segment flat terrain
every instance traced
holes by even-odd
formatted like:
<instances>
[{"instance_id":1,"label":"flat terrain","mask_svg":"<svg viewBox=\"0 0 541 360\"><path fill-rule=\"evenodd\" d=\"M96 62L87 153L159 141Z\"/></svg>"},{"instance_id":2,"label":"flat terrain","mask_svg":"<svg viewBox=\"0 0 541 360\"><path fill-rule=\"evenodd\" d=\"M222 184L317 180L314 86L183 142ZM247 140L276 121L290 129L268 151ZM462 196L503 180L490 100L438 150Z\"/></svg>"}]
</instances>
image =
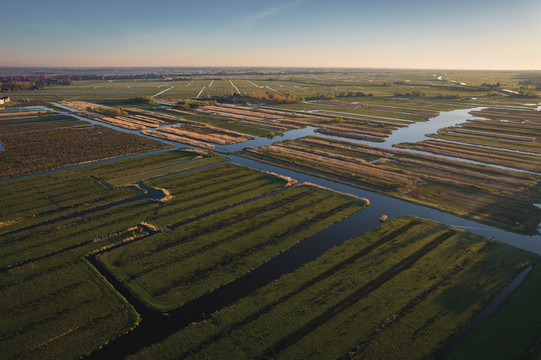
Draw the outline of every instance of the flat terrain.
<instances>
[{"instance_id":1,"label":"flat terrain","mask_svg":"<svg viewBox=\"0 0 541 360\"><path fill-rule=\"evenodd\" d=\"M316 137L307 137L291 141L276 142L273 146L262 146L258 148L245 148L241 155L346 183L363 188L380 192L455 213L484 222L518 231L536 233L540 212L533 204L541 201L540 178L536 175L446 159L434 156L391 149L382 149L349 141Z\"/></svg>"},{"instance_id":2,"label":"flat terrain","mask_svg":"<svg viewBox=\"0 0 541 360\"><path fill-rule=\"evenodd\" d=\"M537 264L521 286L522 291L532 293L541 291L537 283L539 258L480 237L439 224L413 217L403 217L393 220L379 229L332 249L314 261L258 290L254 293L214 314L204 321L193 324L131 357L135 359L164 358L193 359L216 358L231 359L268 358L293 359L306 358L415 359L432 357L480 311L503 287L528 266ZM509 335L504 344L485 343L495 355L501 350L516 356L528 350L524 346L532 341L531 336L541 330L539 323L519 333L511 334L504 325L492 328L493 336ZM495 322L502 321L511 314L515 302L523 300L513 297L494 317ZM505 347L521 336L528 340L509 349ZM469 343L474 344L486 329L472 336Z\"/></svg>"},{"instance_id":3,"label":"flat terrain","mask_svg":"<svg viewBox=\"0 0 541 360\"><path fill-rule=\"evenodd\" d=\"M0 153L0 161L2 165L0 172L0 178L5 178L35 173L91 161L101 160L143 152L167 148L167 145L152 140L144 139L132 134L127 134L99 126L86 125L74 127L57 129L48 129L37 132L8 134L0 135L0 140L5 150Z\"/></svg>"},{"instance_id":4,"label":"flat terrain","mask_svg":"<svg viewBox=\"0 0 541 360\"><path fill-rule=\"evenodd\" d=\"M114 174L127 174L139 171L133 164L154 168L184 162L197 157L198 153L172 152L143 159L119 161L112 166L107 164L77 169L2 183L2 221L0 228L0 286L2 290L2 315L1 344L4 358L76 358L92 351L135 326L139 321L139 316L130 304L114 290L86 260L84 256L105 246L119 242L132 240L142 236L143 232L138 226L157 205L143 196L143 192L134 187L110 188L103 186L103 180Z\"/></svg>"},{"instance_id":5,"label":"flat terrain","mask_svg":"<svg viewBox=\"0 0 541 360\"><path fill-rule=\"evenodd\" d=\"M208 69L171 75L143 74L124 79L97 74L79 80L38 90L5 93L14 101L0 109L0 203L0 359L86 358L363 359L495 359L541 358L541 312L536 305L541 291L540 256L498 242L505 242L539 253L541 213L541 93L538 72L335 69Z\"/></svg>"},{"instance_id":6,"label":"flat terrain","mask_svg":"<svg viewBox=\"0 0 541 360\"><path fill-rule=\"evenodd\" d=\"M308 186L300 186L295 188L212 215L194 224L180 225L189 216L182 214L177 204L174 215L165 205L162 213L169 214L176 222L167 226L171 229L164 234L155 235L143 242L137 242L105 254L98 259L140 298L151 306L163 310L169 310L180 306L246 273L295 244L340 219L362 208L365 202ZM259 182L257 187L253 186L252 196L259 196L270 190L268 180ZM241 178L231 183L238 189L247 179ZM187 206L182 200L182 207ZM192 216L192 211L187 212Z\"/></svg>"},{"instance_id":7,"label":"flat terrain","mask_svg":"<svg viewBox=\"0 0 541 360\"><path fill-rule=\"evenodd\" d=\"M0 285L3 290L3 317L10 320L3 323L1 345L9 350L8 357L42 358L58 356L72 358L89 352L138 324L139 314L115 291L86 259L91 253L117 248L98 256L106 260L124 254L119 264L137 270L137 259L147 262L151 259L143 255L150 248L166 257L156 257L151 271L139 267L138 280L154 276L166 282L156 283L153 291L167 308L175 307L239 276L303 239L365 206L364 201L311 186L301 186L281 191L295 182L288 179L231 164L211 165L228 159L220 157L203 157L198 152L175 151L11 181L2 184L8 190L2 192L3 212L0 227ZM154 198L135 187L125 185L146 180L150 186L163 190ZM199 275L195 276L181 267L178 273L163 272L181 259L187 264L191 262ZM178 293L183 287L191 287L192 291L179 298ZM200 234L187 243L180 239ZM316 201L322 205L316 209L309 208ZM198 262L197 257L205 259L206 263ZM208 277L201 277L205 268ZM172 275L166 279L162 275L167 273Z\"/></svg>"}]
</instances>

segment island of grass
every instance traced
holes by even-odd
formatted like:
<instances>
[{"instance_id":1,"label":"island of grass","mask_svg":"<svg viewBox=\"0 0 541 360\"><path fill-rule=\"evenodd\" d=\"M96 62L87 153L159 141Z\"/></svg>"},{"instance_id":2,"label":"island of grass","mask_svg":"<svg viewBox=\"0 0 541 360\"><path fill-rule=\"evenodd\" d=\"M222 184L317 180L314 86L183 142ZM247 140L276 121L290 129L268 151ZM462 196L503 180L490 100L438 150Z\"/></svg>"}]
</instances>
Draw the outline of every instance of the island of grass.
<instances>
[{"instance_id":1,"label":"island of grass","mask_svg":"<svg viewBox=\"0 0 541 360\"><path fill-rule=\"evenodd\" d=\"M284 180L252 170L218 165L214 170L214 179L209 179L207 174L192 172L191 176L198 176L204 183L169 177L164 179L171 185L180 180L184 185L171 189L173 199L165 204L150 220L160 227L167 224L168 231L155 234L144 241L131 243L98 256L98 260L138 298L152 308L162 311L174 309L243 275L264 263L292 246L366 206L365 200L309 185L296 186L267 196L261 196L288 183ZM229 202L237 203L243 196L255 199L210 215L195 222L183 223L201 211L211 211L205 197L214 205L224 206ZM219 176L223 181L216 181Z\"/></svg>"},{"instance_id":2,"label":"island of grass","mask_svg":"<svg viewBox=\"0 0 541 360\"><path fill-rule=\"evenodd\" d=\"M314 136L310 136L293 140L277 141L271 146L261 146L257 148L246 147L239 155L272 164L400 198L505 229L521 233L536 234L541 216L541 210L533 204L541 202L540 179L535 174L470 163L422 153L393 149L384 149L351 141Z\"/></svg>"},{"instance_id":3,"label":"island of grass","mask_svg":"<svg viewBox=\"0 0 541 360\"><path fill-rule=\"evenodd\" d=\"M165 175L183 165L202 166L213 156L196 151L177 150L94 165L32 177L8 180L2 183L0 217L0 316L5 320L0 327L0 346L3 358L41 359L46 358L78 358L93 351L136 326L140 320L137 312L101 275L84 257L115 244L137 240L147 234L141 224L160 207L160 203L135 187L110 187L105 180L135 176L139 179ZM288 181L283 180L277 188Z\"/></svg>"},{"instance_id":4,"label":"island of grass","mask_svg":"<svg viewBox=\"0 0 541 360\"><path fill-rule=\"evenodd\" d=\"M437 357L515 277L529 271L522 283L478 330L450 350L451 358L478 358L489 347L492 355L509 354L511 359L530 354L531 348L538 349L536 341L541 333L541 311L534 305L541 292L539 281L541 266L539 257L494 241L438 223L409 216L405 216L391 221L378 229L334 248L301 268L276 280L248 296L213 314L206 320L192 324L161 341L132 355L131 359L171 358L182 359L261 359L268 358L291 359L416 359ZM510 322L516 313L522 323L511 326ZM526 311L516 311L520 304L527 307Z\"/></svg>"},{"instance_id":5,"label":"island of grass","mask_svg":"<svg viewBox=\"0 0 541 360\"><path fill-rule=\"evenodd\" d=\"M4 205L0 211L0 289L2 293L0 314L5 321L0 328L0 345L6 357L35 359L48 358L77 358L93 351L138 325L139 315L85 258L114 247L130 251L166 240L168 245L155 251L168 256L154 263L153 271L184 262L180 257L189 258L189 250L179 253L170 252L182 239L174 236L198 233L191 246L204 238L204 233L214 237L200 248L208 258L207 266L216 260L225 266L210 274L217 277L205 283L194 281L192 288L204 292L229 281L229 275L243 273L314 232L365 206L365 202L355 198L308 186L293 187L295 180L223 162L224 158L194 150L178 150L136 157L26 178L8 180L0 198ZM155 189L166 189L169 195L164 199L160 193L149 196L144 191L125 184L144 180ZM219 251L228 247L238 252L229 260L219 258ZM245 241L230 244L226 235L218 242L218 236L228 233ZM308 207L320 201L323 207L310 211ZM164 228L163 233L156 232L153 228ZM279 215L298 212L286 218ZM223 225L221 233L215 224ZM171 293L180 289L171 287ZM182 301L191 296L184 294Z\"/></svg>"}]
</instances>

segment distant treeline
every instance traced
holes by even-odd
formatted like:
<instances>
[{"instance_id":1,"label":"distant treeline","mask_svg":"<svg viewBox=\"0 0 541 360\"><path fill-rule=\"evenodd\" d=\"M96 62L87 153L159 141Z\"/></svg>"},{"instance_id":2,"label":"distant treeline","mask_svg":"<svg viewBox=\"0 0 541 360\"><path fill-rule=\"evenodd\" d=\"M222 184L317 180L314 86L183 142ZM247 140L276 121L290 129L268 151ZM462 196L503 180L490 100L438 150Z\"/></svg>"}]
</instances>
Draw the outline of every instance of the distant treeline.
<instances>
[{"instance_id":1,"label":"distant treeline","mask_svg":"<svg viewBox=\"0 0 541 360\"><path fill-rule=\"evenodd\" d=\"M373 97L372 93L366 94L362 92L342 92L326 94L318 94L314 96L298 96L287 94L282 95L280 94L263 91L254 91L240 95L236 93L228 95L217 96L211 97L215 102L226 103L240 103L244 101L252 99L275 103L302 103L308 100L333 100L342 97Z\"/></svg>"},{"instance_id":2,"label":"distant treeline","mask_svg":"<svg viewBox=\"0 0 541 360\"><path fill-rule=\"evenodd\" d=\"M39 90L51 85L71 85L71 79L68 77L53 77L43 75L36 77L0 77L0 91L3 92L11 91L32 90Z\"/></svg>"}]
</instances>

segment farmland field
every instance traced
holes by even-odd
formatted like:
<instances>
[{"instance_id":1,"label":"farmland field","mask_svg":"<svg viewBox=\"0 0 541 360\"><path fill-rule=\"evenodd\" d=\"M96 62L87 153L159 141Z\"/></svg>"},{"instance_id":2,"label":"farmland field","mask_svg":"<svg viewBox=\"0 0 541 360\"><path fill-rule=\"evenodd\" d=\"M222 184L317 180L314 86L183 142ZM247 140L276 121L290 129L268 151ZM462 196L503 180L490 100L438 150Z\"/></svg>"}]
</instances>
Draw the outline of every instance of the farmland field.
<instances>
[{"instance_id":1,"label":"farmland field","mask_svg":"<svg viewBox=\"0 0 541 360\"><path fill-rule=\"evenodd\" d=\"M98 69L72 81L35 90L2 91L13 100L0 109L0 298L0 359L84 358L299 359L540 358L541 313L535 305L541 293L541 170L541 118L537 72L341 69L187 69L120 75Z\"/></svg>"},{"instance_id":2,"label":"farmland field","mask_svg":"<svg viewBox=\"0 0 541 360\"><path fill-rule=\"evenodd\" d=\"M257 149L246 148L242 155L334 179L367 189L371 189L424 204L434 206L498 226L503 226L526 232L536 232L540 214L534 203L541 201L539 190L540 178L530 174L449 160L423 154L415 154L392 149L379 149L373 146L359 144L343 140L333 140L315 137L292 140L277 142L272 146L263 146ZM467 197L475 198L476 202L466 202Z\"/></svg>"},{"instance_id":3,"label":"farmland field","mask_svg":"<svg viewBox=\"0 0 541 360\"><path fill-rule=\"evenodd\" d=\"M343 196L337 196L325 190L308 186L300 186L263 199L257 200L210 216L193 224L177 226L163 234L156 235L143 242L139 242L111 251L98 258L140 298L151 306L165 310L177 307L242 275L296 243L336 221L362 208L364 202ZM187 217L175 209L174 218L178 224ZM255 197L265 190L265 181L256 188ZM164 205L164 212L168 211ZM236 179L233 184L240 181Z\"/></svg>"},{"instance_id":4,"label":"farmland field","mask_svg":"<svg viewBox=\"0 0 541 360\"><path fill-rule=\"evenodd\" d=\"M199 151L173 151L163 153L6 182L8 191L2 192L3 210L0 231L0 285L3 290L3 322L1 345L9 348L9 357L40 358L58 356L71 358L87 353L136 326L140 315L102 277L85 259L90 253L124 244L118 250L126 251L170 241L163 250L165 255L176 236L216 231L205 227L219 219L226 227L222 232L246 233L245 240L228 244L225 238L216 243L202 246L220 259L220 252L228 253L227 246L238 247L240 257L244 245L260 251L246 256L244 268L236 268L240 274L305 237L364 207L364 201L311 186L302 186L282 191L296 182L292 180L231 164L211 165L228 159L221 157L203 157ZM303 209L292 228L275 227L279 232L259 227L247 217L247 225L236 224L239 214L252 215L255 210L269 226L279 224L283 215ZM135 187L112 187L145 180L169 195L160 202L148 197ZM194 283L194 287L205 293L226 280L232 273L222 272L221 278L214 278L208 284ZM323 205L317 212L309 211L306 206L317 201ZM153 223L160 227L168 226L171 230L163 233L155 232ZM99 257L114 256L118 251L113 250ZM164 267L163 261L155 264L155 271ZM169 300L177 307L179 299ZM279 242L274 236L285 236ZM226 248L217 246L221 242ZM29 346L28 337L33 339Z\"/></svg>"},{"instance_id":5,"label":"farmland field","mask_svg":"<svg viewBox=\"0 0 541 360\"><path fill-rule=\"evenodd\" d=\"M130 357L134 359L160 358L167 357L196 359L211 358L337 358L341 357L371 359L387 358L416 359L435 355L449 339L466 324L514 277L527 267L539 263L539 258L506 247L484 238L475 236L435 223L412 217L403 217L392 221L378 230L347 242L292 273L281 278L254 293L214 314L200 323L192 324L161 342ZM521 286L526 291L539 292L535 274L530 274ZM525 330L525 339L540 329ZM509 316L504 307L498 316ZM506 327L499 327L496 332L506 333Z\"/></svg>"},{"instance_id":6,"label":"farmland field","mask_svg":"<svg viewBox=\"0 0 541 360\"><path fill-rule=\"evenodd\" d=\"M142 139L135 135L127 134L99 126L82 126L57 129L48 129L36 132L8 134L0 135L0 140L5 150L0 153L0 160L2 164L0 171L0 178L6 178L40 172L91 161L102 160L147 151L163 149L169 146L152 140Z\"/></svg>"}]
</instances>

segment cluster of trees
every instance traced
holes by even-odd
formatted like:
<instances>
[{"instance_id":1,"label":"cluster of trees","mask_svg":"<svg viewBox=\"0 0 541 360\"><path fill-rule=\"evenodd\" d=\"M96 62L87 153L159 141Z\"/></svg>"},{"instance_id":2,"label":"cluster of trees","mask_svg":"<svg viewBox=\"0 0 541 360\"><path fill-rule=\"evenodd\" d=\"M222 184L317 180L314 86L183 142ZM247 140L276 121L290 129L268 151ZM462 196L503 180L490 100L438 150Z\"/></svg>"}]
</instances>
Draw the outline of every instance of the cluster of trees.
<instances>
[{"instance_id":1,"label":"cluster of trees","mask_svg":"<svg viewBox=\"0 0 541 360\"><path fill-rule=\"evenodd\" d=\"M282 95L275 93L270 93L258 91L253 91L255 92L250 92L247 96L247 97L255 99L263 100L268 101L273 101L283 103L297 103L301 100L296 97L297 96L289 95Z\"/></svg>"},{"instance_id":2,"label":"cluster of trees","mask_svg":"<svg viewBox=\"0 0 541 360\"><path fill-rule=\"evenodd\" d=\"M62 78L56 78L42 75L34 78L28 77L0 77L0 91L3 92L11 91L34 90L38 90L54 84L59 85L71 85L71 79L66 77Z\"/></svg>"},{"instance_id":3,"label":"cluster of trees","mask_svg":"<svg viewBox=\"0 0 541 360\"><path fill-rule=\"evenodd\" d=\"M206 101L198 100L184 100L179 102L173 107L180 109L188 110L197 108L203 106L215 105L218 102L215 100L210 100Z\"/></svg>"},{"instance_id":4,"label":"cluster of trees","mask_svg":"<svg viewBox=\"0 0 541 360\"><path fill-rule=\"evenodd\" d=\"M146 104L153 103L154 101L154 99L152 97L148 96L137 96L130 99L131 102L139 104Z\"/></svg>"},{"instance_id":5,"label":"cluster of trees","mask_svg":"<svg viewBox=\"0 0 541 360\"><path fill-rule=\"evenodd\" d=\"M424 97L425 95L425 94L415 90L414 91L405 93L395 92L394 91L394 96L397 97L413 97L411 98Z\"/></svg>"},{"instance_id":6,"label":"cluster of trees","mask_svg":"<svg viewBox=\"0 0 541 360\"><path fill-rule=\"evenodd\" d=\"M520 98L538 98L538 97L535 91L531 90L519 90L519 94L512 94L509 96Z\"/></svg>"},{"instance_id":7,"label":"cluster of trees","mask_svg":"<svg viewBox=\"0 0 541 360\"><path fill-rule=\"evenodd\" d=\"M499 82L494 84L488 83L483 83L479 86L482 88L499 88L501 87L501 83Z\"/></svg>"},{"instance_id":8,"label":"cluster of trees","mask_svg":"<svg viewBox=\"0 0 541 360\"><path fill-rule=\"evenodd\" d=\"M447 93L449 94L438 94L437 93L436 98L443 99L458 99L459 97L459 95L457 94L453 94Z\"/></svg>"},{"instance_id":9,"label":"cluster of trees","mask_svg":"<svg viewBox=\"0 0 541 360\"><path fill-rule=\"evenodd\" d=\"M533 88L532 87L537 90L541 90L541 80L526 80L520 82L520 85L525 85L529 88Z\"/></svg>"},{"instance_id":10,"label":"cluster of trees","mask_svg":"<svg viewBox=\"0 0 541 360\"><path fill-rule=\"evenodd\" d=\"M370 97L374 95L372 93L366 94L363 92L341 92L336 95L339 97Z\"/></svg>"},{"instance_id":11,"label":"cluster of trees","mask_svg":"<svg viewBox=\"0 0 541 360\"><path fill-rule=\"evenodd\" d=\"M97 107L89 107L91 106L87 107L87 110L90 111L98 112L106 116L111 117L125 116L128 114L127 113L123 108L119 106L115 108Z\"/></svg>"},{"instance_id":12,"label":"cluster of trees","mask_svg":"<svg viewBox=\"0 0 541 360\"><path fill-rule=\"evenodd\" d=\"M214 96L212 99L218 102L223 103L240 103L243 97L239 94L234 92L231 92L230 94L218 96Z\"/></svg>"}]
</instances>

